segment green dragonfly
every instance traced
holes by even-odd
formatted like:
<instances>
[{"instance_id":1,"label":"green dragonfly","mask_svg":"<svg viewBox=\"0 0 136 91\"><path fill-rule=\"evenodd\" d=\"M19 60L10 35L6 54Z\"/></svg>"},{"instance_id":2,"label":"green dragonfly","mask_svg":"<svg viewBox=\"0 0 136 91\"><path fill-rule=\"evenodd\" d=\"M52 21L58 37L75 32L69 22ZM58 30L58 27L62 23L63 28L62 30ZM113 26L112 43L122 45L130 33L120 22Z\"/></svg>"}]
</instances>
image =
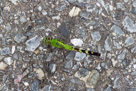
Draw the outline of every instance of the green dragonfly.
<instances>
[{"instance_id":1,"label":"green dragonfly","mask_svg":"<svg viewBox=\"0 0 136 91\"><path fill-rule=\"evenodd\" d=\"M43 39L43 41L46 45L50 45L53 46L57 48L63 48L67 50L80 52L85 53L89 55L101 56L100 55L100 53L87 50L80 49L69 45L67 44L65 44L61 41L57 39L53 39L49 37L47 37Z\"/></svg>"}]
</instances>

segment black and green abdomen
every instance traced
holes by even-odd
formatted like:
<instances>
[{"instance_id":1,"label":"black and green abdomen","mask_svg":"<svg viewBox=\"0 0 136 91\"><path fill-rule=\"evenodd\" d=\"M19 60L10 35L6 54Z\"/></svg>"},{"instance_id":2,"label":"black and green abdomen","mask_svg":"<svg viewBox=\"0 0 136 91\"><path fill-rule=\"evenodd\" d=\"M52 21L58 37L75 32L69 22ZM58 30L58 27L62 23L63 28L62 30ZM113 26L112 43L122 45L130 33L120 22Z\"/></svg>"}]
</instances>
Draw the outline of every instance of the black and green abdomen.
<instances>
[{"instance_id":1,"label":"black and green abdomen","mask_svg":"<svg viewBox=\"0 0 136 91\"><path fill-rule=\"evenodd\" d=\"M74 48L75 51L77 51L88 54L89 55L101 56L100 55L100 53L87 50L80 49L78 48Z\"/></svg>"}]
</instances>

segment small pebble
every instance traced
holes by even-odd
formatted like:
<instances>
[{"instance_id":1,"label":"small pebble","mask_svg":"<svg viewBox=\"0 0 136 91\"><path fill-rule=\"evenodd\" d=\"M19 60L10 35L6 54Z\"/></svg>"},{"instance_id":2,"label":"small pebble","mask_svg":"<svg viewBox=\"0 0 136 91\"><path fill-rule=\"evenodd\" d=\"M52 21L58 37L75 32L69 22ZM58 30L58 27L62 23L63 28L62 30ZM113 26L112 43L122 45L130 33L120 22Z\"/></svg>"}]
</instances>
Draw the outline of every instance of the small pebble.
<instances>
[{"instance_id":1,"label":"small pebble","mask_svg":"<svg viewBox=\"0 0 136 91\"><path fill-rule=\"evenodd\" d=\"M39 91L39 81L36 79L35 79L32 84L30 88L30 91Z\"/></svg>"},{"instance_id":2,"label":"small pebble","mask_svg":"<svg viewBox=\"0 0 136 91\"><path fill-rule=\"evenodd\" d=\"M56 70L56 64L49 64L49 69L51 73L54 73Z\"/></svg>"},{"instance_id":3,"label":"small pebble","mask_svg":"<svg viewBox=\"0 0 136 91\"><path fill-rule=\"evenodd\" d=\"M99 32L91 32L91 35L94 41L99 41L101 38L101 36Z\"/></svg>"},{"instance_id":4,"label":"small pebble","mask_svg":"<svg viewBox=\"0 0 136 91\"><path fill-rule=\"evenodd\" d=\"M3 19L1 17L0 19L0 24L4 23L3 22Z\"/></svg>"},{"instance_id":5,"label":"small pebble","mask_svg":"<svg viewBox=\"0 0 136 91\"><path fill-rule=\"evenodd\" d=\"M43 70L40 68L37 69L36 67L34 70L37 74L39 80L42 80L44 77L45 76Z\"/></svg>"},{"instance_id":6,"label":"small pebble","mask_svg":"<svg viewBox=\"0 0 136 91\"><path fill-rule=\"evenodd\" d=\"M64 67L68 69L71 68L72 68L73 65L73 61L71 60L66 62Z\"/></svg>"},{"instance_id":7,"label":"small pebble","mask_svg":"<svg viewBox=\"0 0 136 91\"><path fill-rule=\"evenodd\" d=\"M125 45L126 47L132 45L134 42L134 40L131 36L129 37L125 40Z\"/></svg>"},{"instance_id":8,"label":"small pebble","mask_svg":"<svg viewBox=\"0 0 136 91\"><path fill-rule=\"evenodd\" d=\"M0 62L0 70L5 70L6 69L8 65L3 62Z\"/></svg>"},{"instance_id":9,"label":"small pebble","mask_svg":"<svg viewBox=\"0 0 136 91\"><path fill-rule=\"evenodd\" d=\"M83 60L86 56L86 54L84 53L76 52L74 59L74 60L79 61Z\"/></svg>"},{"instance_id":10,"label":"small pebble","mask_svg":"<svg viewBox=\"0 0 136 91\"><path fill-rule=\"evenodd\" d=\"M92 70L90 74L87 74L90 76L87 78L86 85L87 87L91 87L94 88L95 87L97 82L99 78L99 72L97 70L93 70L93 72Z\"/></svg>"},{"instance_id":11,"label":"small pebble","mask_svg":"<svg viewBox=\"0 0 136 91\"><path fill-rule=\"evenodd\" d=\"M53 54L51 53L50 53L46 60L48 62L50 62L53 57L52 58Z\"/></svg>"},{"instance_id":12,"label":"small pebble","mask_svg":"<svg viewBox=\"0 0 136 91\"><path fill-rule=\"evenodd\" d=\"M80 76L78 77L84 77L88 75L89 71L88 70L84 68L80 68L77 74Z\"/></svg>"},{"instance_id":13,"label":"small pebble","mask_svg":"<svg viewBox=\"0 0 136 91\"><path fill-rule=\"evenodd\" d=\"M71 43L75 46L77 46L81 47L83 43L84 42L80 39L74 38L76 39L71 39Z\"/></svg>"},{"instance_id":14,"label":"small pebble","mask_svg":"<svg viewBox=\"0 0 136 91\"><path fill-rule=\"evenodd\" d=\"M15 50L15 46L12 46L12 50L11 53L14 54Z\"/></svg>"},{"instance_id":15,"label":"small pebble","mask_svg":"<svg viewBox=\"0 0 136 91\"><path fill-rule=\"evenodd\" d=\"M64 23L60 25L58 29L59 33L65 37L68 38L70 34L67 28L67 25L68 24Z\"/></svg>"},{"instance_id":16,"label":"small pebble","mask_svg":"<svg viewBox=\"0 0 136 91\"><path fill-rule=\"evenodd\" d=\"M111 40L108 36L105 41L104 47L106 51L111 51L112 49L112 47Z\"/></svg>"},{"instance_id":17,"label":"small pebble","mask_svg":"<svg viewBox=\"0 0 136 91\"><path fill-rule=\"evenodd\" d=\"M17 2L21 1L19 0L8 0L10 1L15 5L17 5Z\"/></svg>"},{"instance_id":18,"label":"small pebble","mask_svg":"<svg viewBox=\"0 0 136 91\"><path fill-rule=\"evenodd\" d=\"M26 41L26 49L24 50L31 51L33 51L31 52L35 51L35 50L40 44L40 38L37 37L39 36L36 36Z\"/></svg>"},{"instance_id":19,"label":"small pebble","mask_svg":"<svg viewBox=\"0 0 136 91\"><path fill-rule=\"evenodd\" d=\"M71 17L74 17L78 15L81 10L81 9L77 7L73 7L69 13L70 18Z\"/></svg>"},{"instance_id":20,"label":"small pebble","mask_svg":"<svg viewBox=\"0 0 136 91\"><path fill-rule=\"evenodd\" d=\"M136 32L136 24L134 24L134 21L128 16L126 16L122 23L125 29L131 33Z\"/></svg>"},{"instance_id":21,"label":"small pebble","mask_svg":"<svg viewBox=\"0 0 136 91\"><path fill-rule=\"evenodd\" d=\"M47 18L46 17L42 17L39 19L35 20L35 23L39 25L42 24L47 23Z\"/></svg>"},{"instance_id":22,"label":"small pebble","mask_svg":"<svg viewBox=\"0 0 136 91\"><path fill-rule=\"evenodd\" d=\"M16 34L14 38L14 39L17 43L21 43L22 41L22 43L26 40L26 36L25 36L22 34Z\"/></svg>"},{"instance_id":23,"label":"small pebble","mask_svg":"<svg viewBox=\"0 0 136 91\"><path fill-rule=\"evenodd\" d=\"M29 85L29 83L28 82L24 82L24 85L28 87Z\"/></svg>"},{"instance_id":24,"label":"small pebble","mask_svg":"<svg viewBox=\"0 0 136 91\"><path fill-rule=\"evenodd\" d=\"M119 38L121 36L124 35L124 33L121 28L115 25L113 25L110 30L118 35Z\"/></svg>"},{"instance_id":25,"label":"small pebble","mask_svg":"<svg viewBox=\"0 0 136 91\"><path fill-rule=\"evenodd\" d=\"M5 59L4 57L4 62L9 65L11 65L13 63L13 59L10 57L6 57Z\"/></svg>"},{"instance_id":26,"label":"small pebble","mask_svg":"<svg viewBox=\"0 0 136 91\"><path fill-rule=\"evenodd\" d=\"M47 12L44 10L42 10L42 15L47 15Z\"/></svg>"},{"instance_id":27,"label":"small pebble","mask_svg":"<svg viewBox=\"0 0 136 91\"><path fill-rule=\"evenodd\" d=\"M5 55L10 54L10 51L9 47L6 47L1 50L1 55Z\"/></svg>"},{"instance_id":28,"label":"small pebble","mask_svg":"<svg viewBox=\"0 0 136 91\"><path fill-rule=\"evenodd\" d=\"M20 17L20 22L23 23L27 22L27 19L23 16Z\"/></svg>"},{"instance_id":29,"label":"small pebble","mask_svg":"<svg viewBox=\"0 0 136 91\"><path fill-rule=\"evenodd\" d=\"M118 54L118 59L119 59L123 60L125 57L127 51L125 50L123 50L122 53L121 52L119 56Z\"/></svg>"}]
</instances>

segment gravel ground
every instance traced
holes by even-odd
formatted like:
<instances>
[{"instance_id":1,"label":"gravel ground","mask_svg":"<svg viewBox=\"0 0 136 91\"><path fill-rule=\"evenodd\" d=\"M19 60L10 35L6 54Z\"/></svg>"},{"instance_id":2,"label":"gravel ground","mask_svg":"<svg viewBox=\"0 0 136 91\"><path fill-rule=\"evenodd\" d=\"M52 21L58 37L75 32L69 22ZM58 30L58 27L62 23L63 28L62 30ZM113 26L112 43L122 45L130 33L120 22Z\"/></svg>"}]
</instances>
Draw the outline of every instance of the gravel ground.
<instances>
[{"instance_id":1,"label":"gravel ground","mask_svg":"<svg viewBox=\"0 0 136 91\"><path fill-rule=\"evenodd\" d=\"M0 91L136 91L136 25L136 0L0 0ZM64 43L75 46L78 48L86 49L101 53L101 57L93 56L78 52L70 51L64 49L60 49L45 45L42 41L46 36L62 40Z\"/></svg>"}]
</instances>

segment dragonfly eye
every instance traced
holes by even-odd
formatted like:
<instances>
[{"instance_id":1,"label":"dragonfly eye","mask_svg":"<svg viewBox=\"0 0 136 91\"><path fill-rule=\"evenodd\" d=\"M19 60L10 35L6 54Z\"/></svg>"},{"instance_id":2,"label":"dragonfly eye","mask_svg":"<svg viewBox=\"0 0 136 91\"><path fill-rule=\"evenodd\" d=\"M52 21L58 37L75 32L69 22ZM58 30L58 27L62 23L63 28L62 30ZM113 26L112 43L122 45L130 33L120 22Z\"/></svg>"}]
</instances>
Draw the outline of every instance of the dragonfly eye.
<instances>
[{"instance_id":1,"label":"dragonfly eye","mask_svg":"<svg viewBox=\"0 0 136 91\"><path fill-rule=\"evenodd\" d=\"M45 39L49 40L52 38L48 37Z\"/></svg>"}]
</instances>

